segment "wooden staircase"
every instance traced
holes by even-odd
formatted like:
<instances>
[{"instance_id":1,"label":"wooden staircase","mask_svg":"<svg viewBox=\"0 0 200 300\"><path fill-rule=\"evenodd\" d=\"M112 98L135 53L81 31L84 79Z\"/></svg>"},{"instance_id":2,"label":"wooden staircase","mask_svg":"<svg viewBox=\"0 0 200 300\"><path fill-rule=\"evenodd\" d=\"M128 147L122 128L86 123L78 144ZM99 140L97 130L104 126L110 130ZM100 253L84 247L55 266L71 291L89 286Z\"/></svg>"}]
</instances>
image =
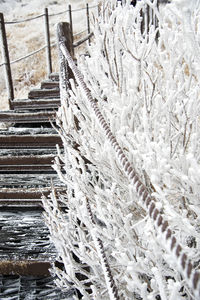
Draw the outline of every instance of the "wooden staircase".
<instances>
[{"instance_id":1,"label":"wooden staircase","mask_svg":"<svg viewBox=\"0 0 200 300\"><path fill-rule=\"evenodd\" d=\"M62 148L62 143L61 139L54 128L52 127L51 122L55 122L56 112L60 104L59 93L59 79L58 74L52 74L49 78L41 83L41 88L29 91L28 99L19 100L15 100L11 102L12 111L0 111L0 122L7 124L7 129L0 130L0 246L0 299L61 299L63 296L63 292L54 286L49 271L52 262L56 261L57 253L55 248L49 240L49 232L42 218L43 207L42 209L41 195L45 195L48 199L51 189L51 181L54 185L57 193L65 193L65 186L60 182L56 173L52 167L53 161L56 154L56 144ZM36 295L35 298L25 298L20 294L23 289L12 288L13 281L22 282L22 278L24 282L34 282L33 287L26 291L28 297L32 293ZM42 288L46 294L42 293L38 287L43 282ZM53 288L48 288L49 281ZM71 291L67 291L66 297ZM55 295L51 298L52 293Z\"/></svg>"}]
</instances>

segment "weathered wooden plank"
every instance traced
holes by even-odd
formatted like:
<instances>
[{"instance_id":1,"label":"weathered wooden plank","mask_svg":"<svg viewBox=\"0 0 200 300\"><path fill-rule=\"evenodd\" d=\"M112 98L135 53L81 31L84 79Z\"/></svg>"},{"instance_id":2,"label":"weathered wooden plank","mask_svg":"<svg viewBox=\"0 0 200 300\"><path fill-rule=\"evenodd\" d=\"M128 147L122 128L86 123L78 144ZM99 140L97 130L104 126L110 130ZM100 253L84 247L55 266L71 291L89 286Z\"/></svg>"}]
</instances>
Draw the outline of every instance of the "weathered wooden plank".
<instances>
[{"instance_id":1,"label":"weathered wooden plank","mask_svg":"<svg viewBox=\"0 0 200 300\"><path fill-rule=\"evenodd\" d=\"M57 73L52 73L49 75L49 79L53 81L59 81L59 74Z\"/></svg>"},{"instance_id":2,"label":"weathered wooden plank","mask_svg":"<svg viewBox=\"0 0 200 300\"><path fill-rule=\"evenodd\" d=\"M18 211L20 207L21 208L28 208L32 209L39 208L43 210L43 205L41 199L7 199L0 199L0 208L15 208L15 211Z\"/></svg>"},{"instance_id":3,"label":"weathered wooden plank","mask_svg":"<svg viewBox=\"0 0 200 300\"><path fill-rule=\"evenodd\" d=\"M43 98L49 98L47 99L56 98L60 98L60 90L55 88L56 89L35 89L30 91L28 95L29 100L30 99Z\"/></svg>"},{"instance_id":4,"label":"weathered wooden plank","mask_svg":"<svg viewBox=\"0 0 200 300\"><path fill-rule=\"evenodd\" d=\"M40 171L44 172L53 171L52 166L50 165L21 165L17 164L19 165L4 165L0 166L0 172L3 173L1 172L6 173L4 172L8 173L12 171L26 171L34 173L34 171Z\"/></svg>"},{"instance_id":5,"label":"weathered wooden plank","mask_svg":"<svg viewBox=\"0 0 200 300\"><path fill-rule=\"evenodd\" d=\"M50 193L51 191L49 187L49 190L44 190L40 192L41 191L34 190L36 191L22 190L13 189L11 190L5 189L0 190L0 199L6 200L5 199L9 201L11 198L11 200L15 199L16 201L19 200L26 199L30 200L34 199L36 200L40 200L42 196L43 195L47 197Z\"/></svg>"},{"instance_id":6,"label":"weathered wooden plank","mask_svg":"<svg viewBox=\"0 0 200 300\"><path fill-rule=\"evenodd\" d=\"M44 171L51 171L53 170L52 166L53 162L55 156L51 155L47 156L47 155L40 156L36 156L30 155L32 156L0 156L0 172L11 171L22 171L27 170L33 172L37 170Z\"/></svg>"},{"instance_id":7,"label":"weathered wooden plank","mask_svg":"<svg viewBox=\"0 0 200 300\"><path fill-rule=\"evenodd\" d=\"M26 199L31 200L40 200L43 194L46 197L48 197L51 191L51 186L47 187L38 189L34 188L30 189L24 188L18 188L20 189L14 188L2 188L0 191L0 199L3 200L20 200ZM57 187L56 192L60 191L58 190L63 191L67 189L61 188L60 189Z\"/></svg>"},{"instance_id":8,"label":"weathered wooden plank","mask_svg":"<svg viewBox=\"0 0 200 300\"><path fill-rule=\"evenodd\" d=\"M0 155L0 168L5 165L22 165L22 164L26 166L38 165L42 165L42 164L51 166L54 159L54 155L50 155L36 156L31 155L29 156L13 156L1 157Z\"/></svg>"},{"instance_id":9,"label":"weathered wooden plank","mask_svg":"<svg viewBox=\"0 0 200 300\"><path fill-rule=\"evenodd\" d=\"M51 171L53 170L51 165L5 165L1 166L0 164L0 172L3 173L1 172L7 173L13 171L26 171L34 173L34 171L39 171L46 172Z\"/></svg>"},{"instance_id":10,"label":"weathered wooden plank","mask_svg":"<svg viewBox=\"0 0 200 300\"><path fill-rule=\"evenodd\" d=\"M0 211L0 253L1 261L7 261L14 260L18 261L29 260L34 260L48 262L55 261L57 256L57 252L53 244L49 239L49 231L47 227L44 222L42 215L42 211L36 209L31 211L27 210L20 210L16 211L12 210L6 210Z\"/></svg>"},{"instance_id":11,"label":"weathered wooden plank","mask_svg":"<svg viewBox=\"0 0 200 300\"><path fill-rule=\"evenodd\" d=\"M8 136L9 135L26 135L51 134L55 134L57 133L55 129L51 127L42 127L44 126L36 127L21 127L21 123L20 125L19 123L20 127L16 127L19 125L15 125L15 127L9 127L8 129L4 130L0 130L0 135ZM10 155L10 153L7 154ZM31 151L33 151L32 149Z\"/></svg>"},{"instance_id":12,"label":"weathered wooden plank","mask_svg":"<svg viewBox=\"0 0 200 300\"><path fill-rule=\"evenodd\" d=\"M41 82L41 89L55 89L55 88L59 89L59 81L45 80L46 81Z\"/></svg>"},{"instance_id":13,"label":"weathered wooden plank","mask_svg":"<svg viewBox=\"0 0 200 300\"><path fill-rule=\"evenodd\" d=\"M64 183L60 181L55 171L53 174L48 173L40 174L33 174L33 172L32 171L29 175L28 173L22 174L21 172L18 174L0 174L0 188L28 188L26 189L33 188L43 188L47 186L51 186L51 181L55 187L65 187Z\"/></svg>"},{"instance_id":14,"label":"weathered wooden plank","mask_svg":"<svg viewBox=\"0 0 200 300\"><path fill-rule=\"evenodd\" d=\"M4 199L0 199L0 209L14 209L15 211L19 211L19 209L29 210L38 209L42 211L44 211L43 203L41 199ZM61 209L65 209L67 208L67 204L59 201L59 206ZM47 200L48 202L48 199Z\"/></svg>"},{"instance_id":15,"label":"weathered wooden plank","mask_svg":"<svg viewBox=\"0 0 200 300\"><path fill-rule=\"evenodd\" d=\"M14 110L27 109L31 110L36 109L55 109L59 107L60 105L60 100L58 99L37 99L35 100L26 99L22 100L15 100L10 103L12 103L12 107Z\"/></svg>"},{"instance_id":16,"label":"weathered wooden plank","mask_svg":"<svg viewBox=\"0 0 200 300\"><path fill-rule=\"evenodd\" d=\"M75 293L75 290L73 289L66 290L64 291L56 286L53 276L34 276L12 275L0 275L1 290L0 291L0 299L5 300L12 300L27 299L34 300L53 300L70 299L74 298L72 297Z\"/></svg>"},{"instance_id":17,"label":"weathered wooden plank","mask_svg":"<svg viewBox=\"0 0 200 300\"><path fill-rule=\"evenodd\" d=\"M0 149L3 148L22 148L27 147L31 148L32 147L36 148L55 147L56 144L62 146L62 142L61 138L57 135L49 135L43 134L45 135L38 135L40 134L32 136L33 135L10 135L8 136L0 135Z\"/></svg>"},{"instance_id":18,"label":"weathered wooden plank","mask_svg":"<svg viewBox=\"0 0 200 300\"><path fill-rule=\"evenodd\" d=\"M0 274L3 275L20 275L42 276L50 276L49 269L51 267L51 263L50 262L27 260L22 261L12 260L7 261L9 260L2 261L1 259L0 264Z\"/></svg>"},{"instance_id":19,"label":"weathered wooden plank","mask_svg":"<svg viewBox=\"0 0 200 300\"><path fill-rule=\"evenodd\" d=\"M5 111L1 111L0 114L0 122L5 123L20 123L25 122L23 123L42 122L47 122L51 120L54 120L56 116L56 112L54 111L47 112L43 111L37 112L19 112Z\"/></svg>"}]
</instances>

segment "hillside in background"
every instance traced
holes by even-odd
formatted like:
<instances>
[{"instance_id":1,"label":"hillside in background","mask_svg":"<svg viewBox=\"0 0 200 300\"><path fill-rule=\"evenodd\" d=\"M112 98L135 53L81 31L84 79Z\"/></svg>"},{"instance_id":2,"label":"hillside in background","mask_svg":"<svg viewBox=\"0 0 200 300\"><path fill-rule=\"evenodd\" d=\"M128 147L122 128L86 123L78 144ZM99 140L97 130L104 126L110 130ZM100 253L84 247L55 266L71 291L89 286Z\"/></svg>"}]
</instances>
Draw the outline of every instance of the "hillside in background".
<instances>
[{"instance_id":1,"label":"hillside in background","mask_svg":"<svg viewBox=\"0 0 200 300\"><path fill-rule=\"evenodd\" d=\"M13 61L34 51L45 45L44 32L44 18L40 18L32 21L16 24L7 24L6 29L10 56L10 60ZM24 19L43 14L45 6L49 8L49 14L53 14L67 10L70 3L73 9L77 9L85 7L86 3L92 5L97 2L93 0L84 1L78 0L69 1L63 0L52 1L46 0L37 0L29 1L23 0L19 1L12 0L10 1L0 1L0 12L4 13L5 22ZM29 58L12 65L12 69L13 81L15 89L15 98L21 99L26 98L30 87L36 86L39 82L47 76L46 69L45 49L37 54ZM73 14L74 33L79 32L86 28L86 15L84 10L75 12ZM3 67L0 67L0 92L1 98L0 105L0 109L7 109L8 106ZM69 19L67 11L66 13L58 16L50 17L50 25L51 39L52 43L56 43L56 33L55 24L61 21L68 21ZM54 71L58 71L58 66L57 64L58 60L56 47L52 47L53 69ZM1 52L0 54L0 65L2 61Z\"/></svg>"}]
</instances>

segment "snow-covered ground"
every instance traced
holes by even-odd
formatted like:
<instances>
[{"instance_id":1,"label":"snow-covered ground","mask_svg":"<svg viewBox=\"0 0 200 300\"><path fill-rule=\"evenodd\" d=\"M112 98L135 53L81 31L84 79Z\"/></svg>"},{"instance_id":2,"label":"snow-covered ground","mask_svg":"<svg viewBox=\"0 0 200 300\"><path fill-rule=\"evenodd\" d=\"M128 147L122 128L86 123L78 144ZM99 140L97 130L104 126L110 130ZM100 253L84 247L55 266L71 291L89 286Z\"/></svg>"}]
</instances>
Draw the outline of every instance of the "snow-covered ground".
<instances>
[{"instance_id":1,"label":"snow-covered ground","mask_svg":"<svg viewBox=\"0 0 200 300\"><path fill-rule=\"evenodd\" d=\"M53 14L67 10L70 3L73 11L74 10L85 7L87 2L91 7L97 2L94 0L70 0L72 1L66 0L35 0L31 1L27 0L0 0L0 12L3 12L4 16L5 22L16 20L20 20L43 14L45 6L49 9L49 14ZM44 18L40 18L32 21L16 24L7 24L6 29L10 56L10 60L12 61L29 53L45 45L44 30ZM46 66L45 49L36 55L12 65L12 73L15 91L15 98L27 98L27 94L31 87L36 86L41 80L47 76L46 71ZM86 28L86 11L84 10L72 12L73 22L73 28L75 33L81 31ZM8 109L7 95L5 83L3 67L0 67L0 94L1 98L0 105L0 109ZM69 19L68 12L57 16L50 17L50 29L52 42L56 41L56 35L55 24L60 21L68 21ZM57 60L57 50L55 46L52 50L53 62L53 71L58 71ZM0 52L0 64L3 62Z\"/></svg>"}]
</instances>

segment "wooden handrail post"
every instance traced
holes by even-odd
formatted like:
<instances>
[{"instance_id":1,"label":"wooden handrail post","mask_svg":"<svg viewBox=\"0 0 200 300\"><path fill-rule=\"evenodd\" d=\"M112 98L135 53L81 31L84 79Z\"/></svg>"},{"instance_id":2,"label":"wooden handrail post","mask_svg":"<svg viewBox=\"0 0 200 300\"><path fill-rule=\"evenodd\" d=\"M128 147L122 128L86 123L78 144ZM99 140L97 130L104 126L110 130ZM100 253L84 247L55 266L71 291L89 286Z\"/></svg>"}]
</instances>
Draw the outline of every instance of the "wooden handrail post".
<instances>
[{"instance_id":1,"label":"wooden handrail post","mask_svg":"<svg viewBox=\"0 0 200 300\"><path fill-rule=\"evenodd\" d=\"M45 8L44 12L45 22L45 32L46 48L46 55L47 69L48 77L52 72L52 67L51 50L50 38L49 21L48 8Z\"/></svg>"},{"instance_id":2,"label":"wooden handrail post","mask_svg":"<svg viewBox=\"0 0 200 300\"><path fill-rule=\"evenodd\" d=\"M90 23L89 10L89 6L87 2L86 6L86 10L87 22L87 26L88 34L90 34ZM89 39L89 46L90 44L90 37Z\"/></svg>"},{"instance_id":3,"label":"wooden handrail post","mask_svg":"<svg viewBox=\"0 0 200 300\"><path fill-rule=\"evenodd\" d=\"M5 74L7 90L8 94L9 107L11 110L11 102L14 98L14 91L12 78L10 62L8 47L6 34L4 18L3 13L0 13L0 33L2 44L2 54L4 62L5 68Z\"/></svg>"},{"instance_id":4,"label":"wooden handrail post","mask_svg":"<svg viewBox=\"0 0 200 300\"><path fill-rule=\"evenodd\" d=\"M70 27L71 35L72 45L73 45L74 40L73 37L73 26L72 11L70 3L68 7L69 15L69 19ZM74 48L72 47L72 54L74 57Z\"/></svg>"},{"instance_id":5,"label":"wooden handrail post","mask_svg":"<svg viewBox=\"0 0 200 300\"><path fill-rule=\"evenodd\" d=\"M59 79L60 91L61 104L63 101L67 101L68 97L69 81L69 79L74 77L72 72L68 65L68 64L65 58L60 49L60 46L61 42L65 42L64 43L72 57L73 57L73 48L71 31L71 27L70 23L62 22L57 24L57 37L58 43L59 57L60 67L59 71L59 75L60 81Z\"/></svg>"}]
</instances>

